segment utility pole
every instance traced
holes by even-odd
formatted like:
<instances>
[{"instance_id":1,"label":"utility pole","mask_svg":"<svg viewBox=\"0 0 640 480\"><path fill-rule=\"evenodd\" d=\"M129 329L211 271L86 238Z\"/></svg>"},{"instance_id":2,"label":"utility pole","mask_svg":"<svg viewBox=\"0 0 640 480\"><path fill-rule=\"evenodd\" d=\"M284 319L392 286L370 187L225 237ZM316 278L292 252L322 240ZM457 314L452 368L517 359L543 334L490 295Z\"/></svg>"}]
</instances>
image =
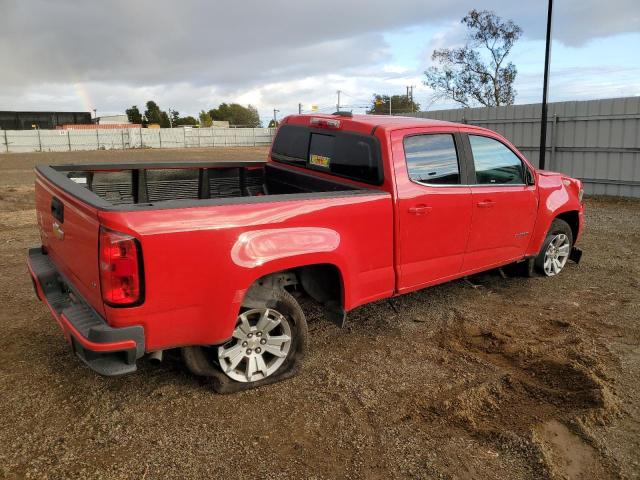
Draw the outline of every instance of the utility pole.
<instances>
[{"instance_id":1,"label":"utility pole","mask_svg":"<svg viewBox=\"0 0 640 480\"><path fill-rule=\"evenodd\" d=\"M278 127L277 126L277 114L280 111L274 108L273 111L274 128Z\"/></svg>"},{"instance_id":2,"label":"utility pole","mask_svg":"<svg viewBox=\"0 0 640 480\"><path fill-rule=\"evenodd\" d=\"M543 86L543 93L541 119L540 152L539 150L539 169L545 169L546 143L547 117L548 78L549 74L550 55L551 45L552 12L553 0L548 0L547 24L546 35L545 60Z\"/></svg>"},{"instance_id":3,"label":"utility pole","mask_svg":"<svg viewBox=\"0 0 640 480\"><path fill-rule=\"evenodd\" d=\"M341 90L337 90L337 100L336 111L339 112L340 110L340 100Z\"/></svg>"},{"instance_id":4,"label":"utility pole","mask_svg":"<svg viewBox=\"0 0 640 480\"><path fill-rule=\"evenodd\" d=\"M168 117L170 125L170 128L173 128L172 121L172 111L170 107L168 110Z\"/></svg>"},{"instance_id":5,"label":"utility pole","mask_svg":"<svg viewBox=\"0 0 640 480\"><path fill-rule=\"evenodd\" d=\"M411 111L413 114L414 110L414 99L413 90L415 86L411 85L413 86L410 86L410 99Z\"/></svg>"},{"instance_id":6,"label":"utility pole","mask_svg":"<svg viewBox=\"0 0 640 480\"><path fill-rule=\"evenodd\" d=\"M301 114L302 114L302 105L300 102L298 105L298 113Z\"/></svg>"}]
</instances>

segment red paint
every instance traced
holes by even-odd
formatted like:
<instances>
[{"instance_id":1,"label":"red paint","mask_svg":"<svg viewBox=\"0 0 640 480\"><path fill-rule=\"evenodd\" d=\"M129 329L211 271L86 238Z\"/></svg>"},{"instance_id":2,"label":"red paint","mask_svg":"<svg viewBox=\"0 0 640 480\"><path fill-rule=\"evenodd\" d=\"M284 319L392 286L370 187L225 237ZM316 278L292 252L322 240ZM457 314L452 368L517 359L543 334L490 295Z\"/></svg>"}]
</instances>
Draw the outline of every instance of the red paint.
<instances>
[{"instance_id":1,"label":"red paint","mask_svg":"<svg viewBox=\"0 0 640 480\"><path fill-rule=\"evenodd\" d=\"M56 265L73 283L84 298L113 326L143 325L147 351L187 345L216 344L229 338L246 291L258 278L270 273L310 264L333 264L342 275L344 307L347 311L366 303L443 282L537 254L553 219L564 212L578 212L580 223L579 238L583 225L583 207L577 198L582 183L559 173L537 172L521 154L501 136L482 128L437 121L396 117L312 115L287 117L282 123L309 125L310 118L340 121L337 129L375 135L380 143L384 165L384 182L379 191L364 195L256 203L122 212L94 210L38 176L36 183L36 200L43 241ZM404 157L403 140L408 134L427 133L479 133L499 140L511 148L534 174L535 186L470 186L430 187L410 181ZM136 307L115 308L102 302L98 263L98 239L100 226L135 238L139 243L144 261L144 302ZM48 215L50 199L54 194L65 203L65 239L62 243L53 236ZM312 172L320 177L332 177L325 172Z\"/></svg>"}]
</instances>

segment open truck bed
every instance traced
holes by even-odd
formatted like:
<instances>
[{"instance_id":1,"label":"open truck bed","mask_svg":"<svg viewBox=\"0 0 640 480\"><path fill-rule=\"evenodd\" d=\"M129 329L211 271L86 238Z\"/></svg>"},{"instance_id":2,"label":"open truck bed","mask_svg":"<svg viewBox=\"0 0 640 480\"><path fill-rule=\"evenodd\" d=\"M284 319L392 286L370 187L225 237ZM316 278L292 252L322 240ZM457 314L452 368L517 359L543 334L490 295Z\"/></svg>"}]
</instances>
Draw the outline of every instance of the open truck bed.
<instances>
[{"instance_id":1,"label":"open truck bed","mask_svg":"<svg viewBox=\"0 0 640 480\"><path fill-rule=\"evenodd\" d=\"M97 208L108 210L132 210L240 203L284 200L295 193L304 199L331 196L334 191L342 195L364 193L372 189L292 169L263 162L182 163L125 164L41 166L36 168L39 173L62 189Z\"/></svg>"}]
</instances>

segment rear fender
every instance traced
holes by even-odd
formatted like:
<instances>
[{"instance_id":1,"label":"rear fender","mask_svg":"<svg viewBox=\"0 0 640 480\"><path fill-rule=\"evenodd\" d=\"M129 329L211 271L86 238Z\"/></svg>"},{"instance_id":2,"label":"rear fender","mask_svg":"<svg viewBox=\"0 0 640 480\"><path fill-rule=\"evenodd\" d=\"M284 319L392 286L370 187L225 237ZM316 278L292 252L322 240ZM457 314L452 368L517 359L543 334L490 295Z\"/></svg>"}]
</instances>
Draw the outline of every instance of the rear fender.
<instances>
[{"instance_id":1,"label":"rear fender","mask_svg":"<svg viewBox=\"0 0 640 480\"><path fill-rule=\"evenodd\" d=\"M239 236L231 250L231 256L234 263L241 268L251 269L250 282L246 285L242 296L243 300L239 306L255 306L267 303L273 294L274 289L283 288L287 285L297 284L300 280L292 270L320 264L335 266L341 278L341 289L342 305L331 309L329 317L341 325L344 321L344 308L349 305L348 277L348 269L340 251L340 234L334 230L320 227L293 227L289 228L265 229L245 232Z\"/></svg>"}]
</instances>

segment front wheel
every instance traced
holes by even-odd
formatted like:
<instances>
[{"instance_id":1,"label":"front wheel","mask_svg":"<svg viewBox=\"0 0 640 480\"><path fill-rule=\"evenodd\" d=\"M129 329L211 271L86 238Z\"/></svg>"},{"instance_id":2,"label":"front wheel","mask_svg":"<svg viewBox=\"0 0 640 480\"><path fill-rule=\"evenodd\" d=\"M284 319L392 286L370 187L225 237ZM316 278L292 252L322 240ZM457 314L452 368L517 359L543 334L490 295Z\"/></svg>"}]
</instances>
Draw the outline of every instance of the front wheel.
<instances>
[{"instance_id":1,"label":"front wheel","mask_svg":"<svg viewBox=\"0 0 640 480\"><path fill-rule=\"evenodd\" d=\"M569 259L573 242L573 237L571 228L564 220L556 219L552 223L541 250L535 260L535 268L542 274L548 277L556 276L562 271Z\"/></svg>"}]
</instances>

